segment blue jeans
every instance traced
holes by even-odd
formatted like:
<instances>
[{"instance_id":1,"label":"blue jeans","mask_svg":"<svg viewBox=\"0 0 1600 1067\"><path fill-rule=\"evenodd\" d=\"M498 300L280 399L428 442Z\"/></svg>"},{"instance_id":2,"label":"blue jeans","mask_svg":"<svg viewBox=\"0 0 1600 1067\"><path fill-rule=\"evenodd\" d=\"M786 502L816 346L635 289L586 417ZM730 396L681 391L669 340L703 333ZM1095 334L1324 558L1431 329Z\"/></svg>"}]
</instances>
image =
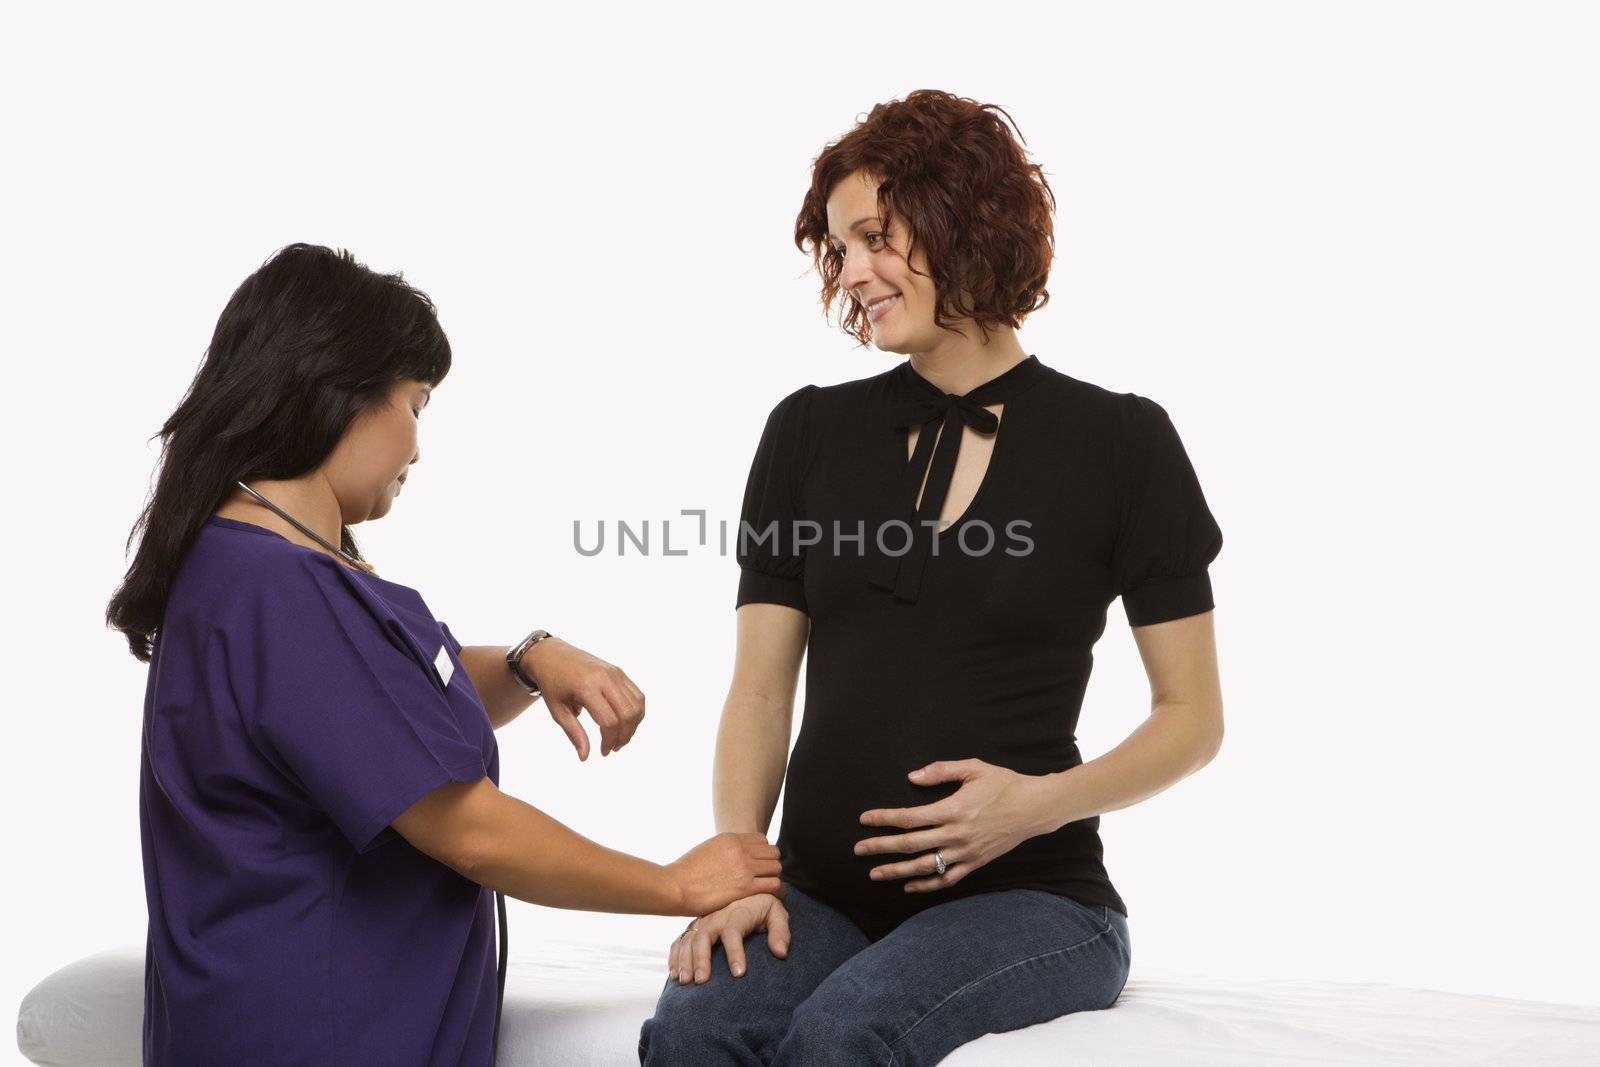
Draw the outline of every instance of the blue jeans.
<instances>
[{"instance_id":1,"label":"blue jeans","mask_svg":"<svg viewBox=\"0 0 1600 1067\"><path fill-rule=\"evenodd\" d=\"M959 1046L987 1033L1013 1030L1078 1011L1110 1008L1122 991L1130 971L1131 945L1125 916L1111 909L1032 889L995 891L952 900L923 910L874 943L846 916L790 885L784 898L792 931L786 960L772 956L763 930L746 937L746 974L733 978L719 943L713 943L710 979L702 986L668 977L653 1017L643 1023L639 1045L641 1064L704 1067L723 1064L792 1067L935 1064Z\"/></svg>"}]
</instances>

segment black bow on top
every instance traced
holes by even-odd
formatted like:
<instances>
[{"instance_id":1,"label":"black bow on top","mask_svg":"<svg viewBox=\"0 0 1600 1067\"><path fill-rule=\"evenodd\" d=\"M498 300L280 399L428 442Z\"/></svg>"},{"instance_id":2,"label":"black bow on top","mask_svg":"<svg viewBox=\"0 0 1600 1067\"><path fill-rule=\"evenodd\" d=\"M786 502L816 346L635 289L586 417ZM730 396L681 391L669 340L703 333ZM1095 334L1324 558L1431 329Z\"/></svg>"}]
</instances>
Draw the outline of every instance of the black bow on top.
<instances>
[{"instance_id":1,"label":"black bow on top","mask_svg":"<svg viewBox=\"0 0 1600 1067\"><path fill-rule=\"evenodd\" d=\"M904 363L900 369L913 394L888 406L887 421L896 431L921 426L915 450L893 487L893 516L910 525L908 551L892 556L884 547L898 551L907 541L907 531L898 526L869 533L868 540L874 557L869 564L868 581L872 586L891 591L898 600L917 601L921 578L935 533L934 524L941 513L956 466L964 424L987 436L998 431L999 418L983 405L1004 402L1036 380L1043 367L1033 355L978 388L961 395L943 393ZM920 506L914 504L926 473Z\"/></svg>"}]
</instances>

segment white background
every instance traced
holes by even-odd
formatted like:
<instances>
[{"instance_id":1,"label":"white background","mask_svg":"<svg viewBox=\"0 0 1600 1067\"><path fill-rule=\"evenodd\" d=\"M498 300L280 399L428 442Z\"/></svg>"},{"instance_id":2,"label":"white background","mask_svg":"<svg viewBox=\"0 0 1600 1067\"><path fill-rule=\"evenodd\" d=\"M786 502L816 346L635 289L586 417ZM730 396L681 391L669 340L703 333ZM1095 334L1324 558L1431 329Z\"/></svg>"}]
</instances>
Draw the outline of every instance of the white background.
<instances>
[{"instance_id":1,"label":"white background","mask_svg":"<svg viewBox=\"0 0 1600 1067\"><path fill-rule=\"evenodd\" d=\"M572 521L661 520L696 506L734 522L751 453L770 405L799 385L862 378L892 365L826 323L791 231L812 158L877 102L933 86L1006 106L1060 199L1051 301L1021 332L1025 349L1077 378L1154 397L1174 416L1226 538L1212 572L1229 733L1218 760L1164 794L1102 820L1107 865L1131 912L1135 965L1231 975L1355 979L1554 1000L1600 1003L1593 820L1597 809L1592 387L1600 233L1595 15L1585 5L1348 3L1009 7L1004 4L514 12L419 6L41 7L8 19L3 47L6 550L3 794L7 853L0 1004L69 960L146 935L136 798L145 671L102 619L156 460L155 433L186 387L230 291L275 249L296 239L348 247L375 269L399 269L437 301L457 362L423 418L422 457L390 517L356 533L384 575L417 587L466 643L509 643L539 624L625 667L650 697L645 727L621 753L582 764L540 705L501 733L502 787L606 845L667 862L712 832L708 773L731 661L736 564L706 548L681 558L576 554ZM1119 603L1113 605L1078 731L1088 759L1120 741L1145 715L1149 692ZM546 935L666 945L683 920L558 912L512 902L512 950L532 957Z\"/></svg>"}]
</instances>

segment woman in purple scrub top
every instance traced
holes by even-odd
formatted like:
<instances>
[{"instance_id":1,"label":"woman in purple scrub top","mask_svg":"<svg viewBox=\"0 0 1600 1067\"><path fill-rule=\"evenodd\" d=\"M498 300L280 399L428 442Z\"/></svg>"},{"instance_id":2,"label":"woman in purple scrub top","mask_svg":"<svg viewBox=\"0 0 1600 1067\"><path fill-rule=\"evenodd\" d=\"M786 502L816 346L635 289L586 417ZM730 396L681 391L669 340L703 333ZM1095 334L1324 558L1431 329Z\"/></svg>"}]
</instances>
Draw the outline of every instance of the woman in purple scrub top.
<instances>
[{"instance_id":1,"label":"woman in purple scrub top","mask_svg":"<svg viewBox=\"0 0 1600 1067\"><path fill-rule=\"evenodd\" d=\"M148 916L143 1054L145 1064L491 1064L498 1031L494 892L550 907L697 917L750 894L780 890L778 852L760 833L720 833L665 866L602 847L500 789L496 733L541 696L583 760L590 741L577 716L586 710L600 731L602 757L628 743L644 716L645 696L622 670L547 634L509 646L463 646L416 589L376 572L361 556L349 527L388 515L418 452L418 418L451 364L450 346L424 293L328 248L293 244L272 257L233 293L188 392L161 430L163 448L155 490L133 530L140 544L106 615L149 669L142 734L140 817Z\"/></svg>"}]
</instances>

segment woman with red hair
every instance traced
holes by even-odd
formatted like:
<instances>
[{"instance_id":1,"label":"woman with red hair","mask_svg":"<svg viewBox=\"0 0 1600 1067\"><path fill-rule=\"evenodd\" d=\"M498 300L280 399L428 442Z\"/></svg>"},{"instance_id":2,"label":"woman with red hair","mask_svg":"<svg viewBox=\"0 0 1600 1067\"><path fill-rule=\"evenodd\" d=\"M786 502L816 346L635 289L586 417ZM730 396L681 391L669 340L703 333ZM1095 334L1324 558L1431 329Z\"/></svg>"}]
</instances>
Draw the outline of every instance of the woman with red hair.
<instances>
[{"instance_id":1,"label":"woman with red hair","mask_svg":"<svg viewBox=\"0 0 1600 1067\"><path fill-rule=\"evenodd\" d=\"M781 788L787 789L779 837L784 891L748 897L695 920L670 948L668 981L638 1046L643 1064L932 1064L975 1037L1113 1005L1127 981L1131 959L1126 907L1104 867L1098 817L1161 792L1215 757L1223 732L1208 569L1222 541L1182 442L1160 404L1065 375L1024 351L1015 330L1048 299L1054 195L994 107L938 91L919 91L879 107L818 157L796 227L796 244L816 260L825 313L842 300L844 329L864 345L908 357L875 377L793 391L771 410L746 485L740 534L736 665L717 740L713 795L719 831L766 832ZM1073 733L1108 607L1119 595L1151 681L1151 716L1114 750L1085 763ZM803 657L808 671L803 724L784 772L796 682Z\"/></svg>"}]
</instances>

